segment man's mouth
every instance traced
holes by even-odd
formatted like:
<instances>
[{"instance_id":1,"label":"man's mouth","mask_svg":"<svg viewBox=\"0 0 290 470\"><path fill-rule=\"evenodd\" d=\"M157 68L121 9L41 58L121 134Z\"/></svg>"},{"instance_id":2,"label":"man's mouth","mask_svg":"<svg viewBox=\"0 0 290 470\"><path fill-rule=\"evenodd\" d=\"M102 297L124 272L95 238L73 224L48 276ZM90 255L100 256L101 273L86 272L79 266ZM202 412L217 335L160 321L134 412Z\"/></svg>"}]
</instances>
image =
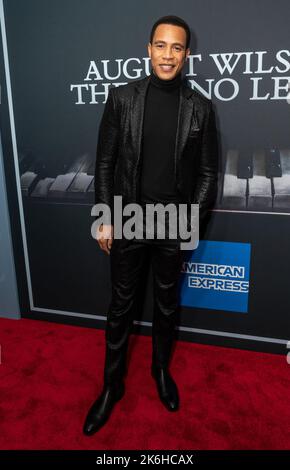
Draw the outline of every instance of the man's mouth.
<instances>
[{"instance_id":1,"label":"man's mouth","mask_svg":"<svg viewBox=\"0 0 290 470\"><path fill-rule=\"evenodd\" d=\"M162 70L162 71L167 72L168 72L172 71L175 66L174 65L164 64L159 64L159 65Z\"/></svg>"}]
</instances>

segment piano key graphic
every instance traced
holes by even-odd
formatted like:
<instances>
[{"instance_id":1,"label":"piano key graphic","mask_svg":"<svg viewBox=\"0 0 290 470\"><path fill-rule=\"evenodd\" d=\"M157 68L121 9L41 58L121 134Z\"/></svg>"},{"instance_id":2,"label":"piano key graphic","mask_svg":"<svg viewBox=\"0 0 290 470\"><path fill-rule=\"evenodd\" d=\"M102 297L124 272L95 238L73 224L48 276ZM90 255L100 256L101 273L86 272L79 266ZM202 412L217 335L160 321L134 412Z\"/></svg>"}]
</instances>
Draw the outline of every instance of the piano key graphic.
<instances>
[{"instance_id":1,"label":"piano key graphic","mask_svg":"<svg viewBox=\"0 0 290 470\"><path fill-rule=\"evenodd\" d=\"M251 168L248 169L249 165L243 165L239 162L240 158L239 151L232 149L227 151L226 164L223 186L222 205L228 207L226 208L246 209L247 187L247 175L251 174Z\"/></svg>"},{"instance_id":2,"label":"piano key graphic","mask_svg":"<svg viewBox=\"0 0 290 470\"><path fill-rule=\"evenodd\" d=\"M26 171L25 173L21 175L20 179L21 187L21 191L23 196L28 196L32 191L35 187L37 182L39 179L37 174L32 171Z\"/></svg>"},{"instance_id":3,"label":"piano key graphic","mask_svg":"<svg viewBox=\"0 0 290 470\"><path fill-rule=\"evenodd\" d=\"M281 171L281 177L274 177L273 179L274 199L273 204L274 208L283 211L290 211L290 149L280 149Z\"/></svg>"},{"instance_id":4,"label":"piano key graphic","mask_svg":"<svg viewBox=\"0 0 290 470\"><path fill-rule=\"evenodd\" d=\"M76 159L65 174L61 174L56 177L55 180L50 187L48 191L48 197L57 198L65 198L70 196L69 189L78 174L84 170L89 167L87 160L89 155L85 154Z\"/></svg>"},{"instance_id":5,"label":"piano key graphic","mask_svg":"<svg viewBox=\"0 0 290 470\"><path fill-rule=\"evenodd\" d=\"M35 160L35 158L31 152L27 151L19 150L18 154L18 158L20 175L21 175L30 169L33 164Z\"/></svg>"},{"instance_id":6,"label":"piano key graphic","mask_svg":"<svg viewBox=\"0 0 290 470\"><path fill-rule=\"evenodd\" d=\"M248 201L247 208L257 210L261 209L268 210L272 209L272 188L271 179L266 176L266 154L264 150L256 150L253 154L253 175L248 180Z\"/></svg>"},{"instance_id":7,"label":"piano key graphic","mask_svg":"<svg viewBox=\"0 0 290 470\"><path fill-rule=\"evenodd\" d=\"M46 177L46 178L40 180L35 187L31 194L32 197L35 198L43 198L47 197L48 191L53 182L54 182L55 178Z\"/></svg>"},{"instance_id":8,"label":"piano key graphic","mask_svg":"<svg viewBox=\"0 0 290 470\"><path fill-rule=\"evenodd\" d=\"M242 149L244 150L239 150L238 164L237 173L237 177L240 179L248 179L253 177L253 156L251 151Z\"/></svg>"},{"instance_id":9,"label":"piano key graphic","mask_svg":"<svg viewBox=\"0 0 290 470\"><path fill-rule=\"evenodd\" d=\"M20 158L19 164L20 174L21 172L20 180L22 195L25 196L29 196L35 187L40 178L44 176L46 172L46 166L45 162L42 157L36 158L30 153L26 154L21 153Z\"/></svg>"},{"instance_id":10,"label":"piano key graphic","mask_svg":"<svg viewBox=\"0 0 290 470\"><path fill-rule=\"evenodd\" d=\"M80 200L84 198L93 179L93 175L86 173L88 172L92 172L92 166L94 165L92 158L89 154L84 154L80 156L69 166L62 164L61 170L65 170L61 174L57 174L55 177L49 176L39 180L30 195L34 198L46 197L50 200L62 200L79 198Z\"/></svg>"},{"instance_id":11,"label":"piano key graphic","mask_svg":"<svg viewBox=\"0 0 290 470\"><path fill-rule=\"evenodd\" d=\"M260 149L252 151L232 149L228 150L226 157L225 173L219 186L219 191L217 201L220 207L234 210L285 211L290 212L290 149L281 150L274 148ZM31 200L58 202L78 201L89 204L93 204L95 191L94 184L95 158L85 152L69 163L64 159L56 158L46 161L41 157L37 158L30 152L19 151L19 166L21 174L21 188L23 196Z\"/></svg>"},{"instance_id":12,"label":"piano key graphic","mask_svg":"<svg viewBox=\"0 0 290 470\"><path fill-rule=\"evenodd\" d=\"M272 211L290 211L290 203L289 199L290 195L290 150L286 149L280 152L278 148L274 147L272 148L255 150L252 154L248 151L228 150L227 156L226 168L224 178L222 202L222 207L239 210L240 209Z\"/></svg>"},{"instance_id":13,"label":"piano key graphic","mask_svg":"<svg viewBox=\"0 0 290 470\"><path fill-rule=\"evenodd\" d=\"M82 172L77 174L72 183L69 187L68 190L68 194L70 197L79 198L86 197L86 194L94 178L94 176Z\"/></svg>"},{"instance_id":14,"label":"piano key graphic","mask_svg":"<svg viewBox=\"0 0 290 470\"><path fill-rule=\"evenodd\" d=\"M280 152L278 148L271 148L265 150L266 156L266 176L270 178L277 177L281 177L282 175L282 171L280 157Z\"/></svg>"}]
</instances>

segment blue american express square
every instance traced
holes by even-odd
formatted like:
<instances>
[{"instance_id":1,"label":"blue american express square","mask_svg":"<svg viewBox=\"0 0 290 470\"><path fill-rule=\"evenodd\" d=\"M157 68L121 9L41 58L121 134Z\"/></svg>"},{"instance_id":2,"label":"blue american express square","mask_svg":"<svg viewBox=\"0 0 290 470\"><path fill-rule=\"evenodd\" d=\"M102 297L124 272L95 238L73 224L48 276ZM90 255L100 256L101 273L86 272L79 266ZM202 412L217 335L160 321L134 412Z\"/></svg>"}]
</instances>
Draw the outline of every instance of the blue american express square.
<instances>
[{"instance_id":1,"label":"blue american express square","mask_svg":"<svg viewBox=\"0 0 290 470\"><path fill-rule=\"evenodd\" d=\"M212 241L202 240L199 244L197 248L184 257L181 273L181 305L183 306L248 313L248 306L251 245L247 243Z\"/></svg>"}]
</instances>

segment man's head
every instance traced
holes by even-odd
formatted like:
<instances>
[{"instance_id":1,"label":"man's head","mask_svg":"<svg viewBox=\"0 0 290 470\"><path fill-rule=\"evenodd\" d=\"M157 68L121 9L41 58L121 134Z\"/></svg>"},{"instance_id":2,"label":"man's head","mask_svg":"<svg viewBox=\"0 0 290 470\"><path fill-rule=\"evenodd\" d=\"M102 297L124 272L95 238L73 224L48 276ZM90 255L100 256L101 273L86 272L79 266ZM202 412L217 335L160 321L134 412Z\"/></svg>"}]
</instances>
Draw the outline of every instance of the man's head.
<instances>
[{"instance_id":1,"label":"man's head","mask_svg":"<svg viewBox=\"0 0 290 470\"><path fill-rule=\"evenodd\" d=\"M165 16L156 21L152 28L148 45L148 52L154 73L161 79L168 80L173 78L180 73L190 52L189 46L190 44L190 29L186 22L179 17L170 15L172 16Z\"/></svg>"}]
</instances>

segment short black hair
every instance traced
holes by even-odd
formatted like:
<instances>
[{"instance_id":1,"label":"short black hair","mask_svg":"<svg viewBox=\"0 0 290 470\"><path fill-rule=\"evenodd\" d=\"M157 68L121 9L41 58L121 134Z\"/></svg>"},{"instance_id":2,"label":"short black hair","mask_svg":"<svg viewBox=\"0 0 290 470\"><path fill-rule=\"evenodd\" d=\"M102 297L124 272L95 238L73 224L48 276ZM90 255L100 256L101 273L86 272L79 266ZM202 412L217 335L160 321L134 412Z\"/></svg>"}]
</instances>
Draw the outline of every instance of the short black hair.
<instances>
[{"instance_id":1,"label":"short black hair","mask_svg":"<svg viewBox=\"0 0 290 470\"><path fill-rule=\"evenodd\" d=\"M190 44L191 36L190 29L187 23L181 18L177 16L171 15L167 15L169 16L164 16L158 19L154 24L151 31L150 36L150 43L152 44L153 39L156 28L161 24L168 24L177 26L181 27L185 30L186 34L186 49L188 48Z\"/></svg>"}]
</instances>

